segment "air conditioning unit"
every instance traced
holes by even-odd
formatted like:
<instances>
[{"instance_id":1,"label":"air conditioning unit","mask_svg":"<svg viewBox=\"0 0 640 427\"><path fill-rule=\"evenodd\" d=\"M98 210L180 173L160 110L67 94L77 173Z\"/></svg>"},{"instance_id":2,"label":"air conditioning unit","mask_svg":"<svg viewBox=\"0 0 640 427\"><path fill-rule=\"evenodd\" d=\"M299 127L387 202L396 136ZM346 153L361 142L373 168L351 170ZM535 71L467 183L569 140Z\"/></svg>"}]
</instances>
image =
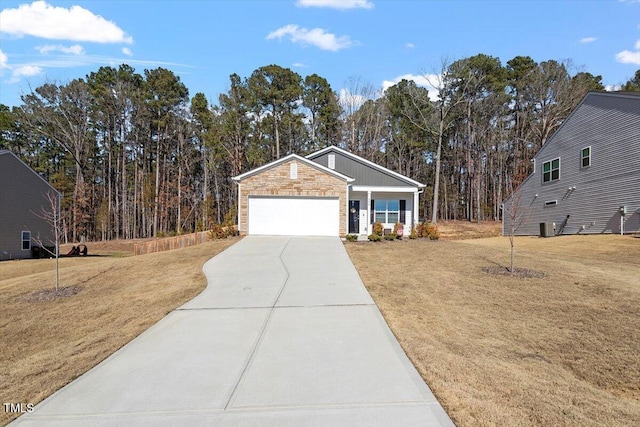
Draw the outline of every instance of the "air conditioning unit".
<instances>
[{"instance_id":1,"label":"air conditioning unit","mask_svg":"<svg viewBox=\"0 0 640 427\"><path fill-rule=\"evenodd\" d=\"M544 222L540 223L540 237L552 237L556 234L554 232L555 226L554 228L554 223L550 222Z\"/></svg>"}]
</instances>

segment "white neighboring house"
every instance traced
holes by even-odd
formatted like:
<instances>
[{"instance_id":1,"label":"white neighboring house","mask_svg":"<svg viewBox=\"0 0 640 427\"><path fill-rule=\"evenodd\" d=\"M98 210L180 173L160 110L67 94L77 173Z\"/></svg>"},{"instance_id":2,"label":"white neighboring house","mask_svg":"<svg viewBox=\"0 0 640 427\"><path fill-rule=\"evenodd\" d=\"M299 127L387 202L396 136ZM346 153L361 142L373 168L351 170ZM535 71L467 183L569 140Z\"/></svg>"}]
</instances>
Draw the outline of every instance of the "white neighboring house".
<instances>
[{"instance_id":1,"label":"white neighboring house","mask_svg":"<svg viewBox=\"0 0 640 427\"><path fill-rule=\"evenodd\" d=\"M0 260L31 258L41 256L41 251L37 241L48 247L55 248L55 241L51 225L39 216L43 209L50 209L48 194L53 194L59 201L60 193L45 180L10 151L6 150L0 150Z\"/></svg>"},{"instance_id":2,"label":"white neighboring house","mask_svg":"<svg viewBox=\"0 0 640 427\"><path fill-rule=\"evenodd\" d=\"M512 210L514 201L519 201L519 209L525 212L529 220L516 231L516 235L543 235L621 233L621 226L626 234L640 232L640 93L602 93L590 92L586 96L534 157L534 171L521 185L512 196L503 202L503 234L509 234L510 225L508 212Z\"/></svg>"},{"instance_id":3,"label":"white neighboring house","mask_svg":"<svg viewBox=\"0 0 640 427\"><path fill-rule=\"evenodd\" d=\"M425 185L337 147L331 146L304 157L293 154L232 178L238 185L239 196L238 225L241 234L335 236L354 234L366 235L371 233L373 223L380 221L386 229L392 229L397 222L404 224L405 234L418 222L419 196Z\"/></svg>"}]
</instances>

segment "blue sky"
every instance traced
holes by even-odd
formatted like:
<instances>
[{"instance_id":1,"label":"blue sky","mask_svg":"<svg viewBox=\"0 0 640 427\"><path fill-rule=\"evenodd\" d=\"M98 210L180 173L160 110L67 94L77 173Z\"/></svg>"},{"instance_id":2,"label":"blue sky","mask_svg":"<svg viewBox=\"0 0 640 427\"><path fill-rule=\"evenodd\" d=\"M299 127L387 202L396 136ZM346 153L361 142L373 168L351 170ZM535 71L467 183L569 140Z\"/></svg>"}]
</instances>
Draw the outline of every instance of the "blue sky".
<instances>
[{"instance_id":1,"label":"blue sky","mask_svg":"<svg viewBox=\"0 0 640 427\"><path fill-rule=\"evenodd\" d=\"M20 95L48 81L64 83L86 75L104 65L116 67L127 62L139 72L161 66L174 71L188 87L191 96L201 91L216 104L218 95L228 89L229 75L235 73L247 78L257 67L273 64L291 68L303 76L316 73L326 78L338 93L368 84L377 91L406 76L424 84L422 77L438 69L443 59L454 60L481 53L499 57L503 64L517 55L529 55L536 61L570 59L579 70L602 76L605 84L611 86L624 83L640 68L640 0L559 1L462 1L291 0L269 1L120 1L50 0L37 2L3 0L0 4L0 103L11 106L20 104Z\"/></svg>"}]
</instances>

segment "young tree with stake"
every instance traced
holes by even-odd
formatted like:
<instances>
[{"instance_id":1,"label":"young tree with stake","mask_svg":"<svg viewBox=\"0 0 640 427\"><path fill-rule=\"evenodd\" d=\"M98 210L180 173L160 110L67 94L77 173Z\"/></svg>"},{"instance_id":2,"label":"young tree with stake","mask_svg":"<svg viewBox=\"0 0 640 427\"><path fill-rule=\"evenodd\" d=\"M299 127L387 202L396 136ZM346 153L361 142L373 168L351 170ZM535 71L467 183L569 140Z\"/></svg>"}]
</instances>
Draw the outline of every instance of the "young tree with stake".
<instances>
[{"instance_id":1,"label":"young tree with stake","mask_svg":"<svg viewBox=\"0 0 640 427\"><path fill-rule=\"evenodd\" d=\"M55 291L59 291L59 266L60 238L62 233L60 219L60 204L61 194L50 190L45 196L46 204L42 206L39 213L34 213L36 216L42 219L49 225L54 242L48 242L50 243L54 243L55 250L53 252L49 250L39 236L38 236L33 239L41 248L52 256L55 256L56 262L56 268Z\"/></svg>"}]
</instances>

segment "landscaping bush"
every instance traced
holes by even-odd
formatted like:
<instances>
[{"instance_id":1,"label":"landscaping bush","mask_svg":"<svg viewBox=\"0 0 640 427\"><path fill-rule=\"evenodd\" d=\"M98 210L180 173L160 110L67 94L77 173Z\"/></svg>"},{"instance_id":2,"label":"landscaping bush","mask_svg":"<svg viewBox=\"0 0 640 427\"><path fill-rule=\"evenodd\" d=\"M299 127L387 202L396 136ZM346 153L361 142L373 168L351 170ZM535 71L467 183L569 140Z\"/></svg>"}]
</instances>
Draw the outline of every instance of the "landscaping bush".
<instances>
[{"instance_id":1,"label":"landscaping bush","mask_svg":"<svg viewBox=\"0 0 640 427\"><path fill-rule=\"evenodd\" d=\"M429 224L430 223L426 222L422 224L418 224L412 232L413 233L415 229L416 237L424 238L428 238L431 240L437 240L440 238L440 234L437 228L437 226Z\"/></svg>"},{"instance_id":2,"label":"landscaping bush","mask_svg":"<svg viewBox=\"0 0 640 427\"><path fill-rule=\"evenodd\" d=\"M392 241L399 237L394 233L390 233L386 235L385 234L384 239L388 241Z\"/></svg>"},{"instance_id":3,"label":"landscaping bush","mask_svg":"<svg viewBox=\"0 0 640 427\"><path fill-rule=\"evenodd\" d=\"M373 233L368 236L368 240L370 241L377 242L381 241L381 238L379 234L377 234Z\"/></svg>"},{"instance_id":4,"label":"landscaping bush","mask_svg":"<svg viewBox=\"0 0 640 427\"><path fill-rule=\"evenodd\" d=\"M413 240L416 239L417 239L418 235L416 228L417 227L412 227L411 232L409 235L409 239Z\"/></svg>"},{"instance_id":5,"label":"landscaping bush","mask_svg":"<svg viewBox=\"0 0 640 427\"><path fill-rule=\"evenodd\" d=\"M440 234L437 228L437 226L433 225L427 224L425 228L425 237L429 238L431 240L437 240L440 238Z\"/></svg>"},{"instance_id":6,"label":"landscaping bush","mask_svg":"<svg viewBox=\"0 0 640 427\"><path fill-rule=\"evenodd\" d=\"M373 233L371 234L375 234L379 236L382 236L383 232L383 227L382 223L378 221L379 222L374 223L373 226Z\"/></svg>"},{"instance_id":7,"label":"landscaping bush","mask_svg":"<svg viewBox=\"0 0 640 427\"><path fill-rule=\"evenodd\" d=\"M235 230L232 226L226 227L219 224L212 224L209 233L211 239L222 239L235 235Z\"/></svg>"},{"instance_id":8,"label":"landscaping bush","mask_svg":"<svg viewBox=\"0 0 640 427\"><path fill-rule=\"evenodd\" d=\"M353 242L357 241L358 237L358 235L356 234L347 234L345 237L347 241L352 242Z\"/></svg>"}]
</instances>

